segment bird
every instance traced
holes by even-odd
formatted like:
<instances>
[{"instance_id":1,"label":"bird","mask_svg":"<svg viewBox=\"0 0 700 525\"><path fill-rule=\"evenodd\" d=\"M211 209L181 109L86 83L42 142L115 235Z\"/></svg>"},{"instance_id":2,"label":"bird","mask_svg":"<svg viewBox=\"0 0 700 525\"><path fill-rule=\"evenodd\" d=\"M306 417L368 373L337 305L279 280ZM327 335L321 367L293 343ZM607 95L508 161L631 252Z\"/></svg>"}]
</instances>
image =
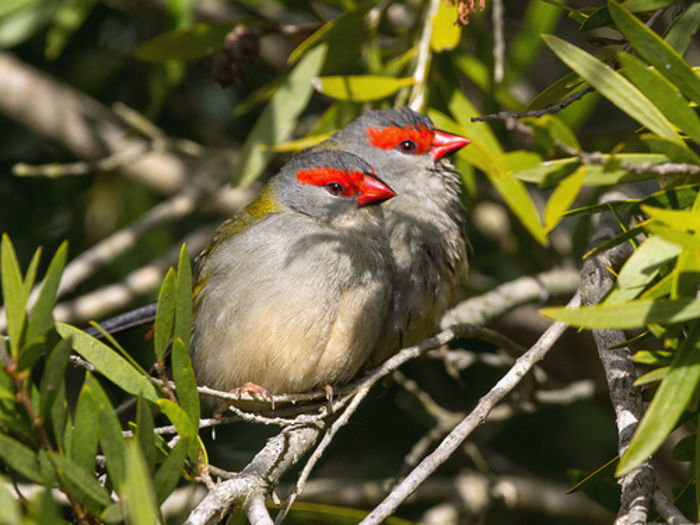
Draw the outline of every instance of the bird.
<instances>
[{"instance_id":1,"label":"bird","mask_svg":"<svg viewBox=\"0 0 700 525\"><path fill-rule=\"evenodd\" d=\"M468 247L465 212L459 196L460 177L445 156L471 143L467 138L437 130L429 118L406 107L368 111L323 142L311 148L312 151L348 151L367 160L398 195L384 206L384 221L394 263L393 295L391 311L381 337L368 364L375 365L382 362L398 349L415 344L435 334L444 312L455 303L457 283L468 272L467 251Z\"/></svg>"},{"instance_id":2,"label":"bird","mask_svg":"<svg viewBox=\"0 0 700 525\"><path fill-rule=\"evenodd\" d=\"M195 261L193 296L194 319L190 351L198 383L221 391L231 391L252 385L265 394L300 393L347 382L357 374L376 346L389 314L392 299L393 261L384 229L382 203L396 197L393 189L382 180L368 163L350 152L329 150L302 152L288 161L247 207L227 220L218 228L209 244Z\"/></svg>"}]
</instances>

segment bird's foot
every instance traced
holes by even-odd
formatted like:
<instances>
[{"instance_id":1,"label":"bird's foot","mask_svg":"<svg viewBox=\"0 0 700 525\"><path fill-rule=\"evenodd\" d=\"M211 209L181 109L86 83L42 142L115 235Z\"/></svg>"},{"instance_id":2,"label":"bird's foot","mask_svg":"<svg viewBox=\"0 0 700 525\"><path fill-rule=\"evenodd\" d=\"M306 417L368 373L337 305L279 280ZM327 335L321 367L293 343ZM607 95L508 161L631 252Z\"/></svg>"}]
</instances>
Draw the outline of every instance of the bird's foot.
<instances>
[{"instance_id":1,"label":"bird's foot","mask_svg":"<svg viewBox=\"0 0 700 525\"><path fill-rule=\"evenodd\" d=\"M230 393L240 399L241 399L242 394L248 394L255 400L268 402L273 410L275 409L274 397L272 395L267 389L253 382L246 382L245 384L230 391ZM226 401L218 406L215 410L213 415L215 419L220 419L228 408L237 402L233 401Z\"/></svg>"},{"instance_id":2,"label":"bird's foot","mask_svg":"<svg viewBox=\"0 0 700 525\"><path fill-rule=\"evenodd\" d=\"M333 413L333 404L334 390L331 384L324 384L323 387L327 403L328 413L331 414Z\"/></svg>"},{"instance_id":3,"label":"bird's foot","mask_svg":"<svg viewBox=\"0 0 700 525\"><path fill-rule=\"evenodd\" d=\"M275 410L274 398L268 390L258 384L251 382L246 382L245 384L232 390L231 393L238 396L239 400L242 394L248 394L256 400L266 401L270 403L272 410Z\"/></svg>"}]
</instances>

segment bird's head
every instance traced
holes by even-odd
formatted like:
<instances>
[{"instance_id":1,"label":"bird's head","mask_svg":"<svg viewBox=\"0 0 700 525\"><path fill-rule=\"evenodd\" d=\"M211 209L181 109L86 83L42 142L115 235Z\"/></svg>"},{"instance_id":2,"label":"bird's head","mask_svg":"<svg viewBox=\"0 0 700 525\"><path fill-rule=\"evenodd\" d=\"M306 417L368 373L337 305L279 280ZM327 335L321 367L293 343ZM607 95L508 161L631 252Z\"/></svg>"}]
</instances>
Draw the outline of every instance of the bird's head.
<instances>
[{"instance_id":1,"label":"bird's head","mask_svg":"<svg viewBox=\"0 0 700 525\"><path fill-rule=\"evenodd\" d=\"M376 175L372 167L356 155L342 151L329 150L303 153L295 157L286 164L273 182L276 197L282 205L299 213L322 219L329 219L362 207L380 204L396 195L392 189Z\"/></svg>"},{"instance_id":2,"label":"bird's head","mask_svg":"<svg viewBox=\"0 0 700 525\"><path fill-rule=\"evenodd\" d=\"M400 195L413 189L415 179L406 175L418 172L428 173L435 170L443 158L469 144L470 140L460 136L437 130L429 118L407 108L376 110L365 113L331 137L325 147L334 147L357 154L370 163Z\"/></svg>"}]
</instances>

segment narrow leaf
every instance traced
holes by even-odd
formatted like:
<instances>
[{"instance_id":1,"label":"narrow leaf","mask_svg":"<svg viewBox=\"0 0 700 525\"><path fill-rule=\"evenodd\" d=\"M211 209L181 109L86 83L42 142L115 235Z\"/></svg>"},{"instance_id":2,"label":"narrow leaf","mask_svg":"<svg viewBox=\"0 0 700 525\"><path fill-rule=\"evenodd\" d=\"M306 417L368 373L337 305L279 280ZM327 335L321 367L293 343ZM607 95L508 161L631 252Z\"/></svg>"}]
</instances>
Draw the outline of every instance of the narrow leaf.
<instances>
[{"instance_id":1,"label":"narrow leaf","mask_svg":"<svg viewBox=\"0 0 700 525\"><path fill-rule=\"evenodd\" d=\"M158 399L156 392L149 380L138 372L135 368L108 346L75 327L62 323L57 323L56 327L61 337L70 341L75 350L95 367L98 371L125 391L135 396L141 395L147 399L154 402Z\"/></svg>"},{"instance_id":2,"label":"narrow leaf","mask_svg":"<svg viewBox=\"0 0 700 525\"><path fill-rule=\"evenodd\" d=\"M621 75L595 57L565 41L552 35L542 35L545 42L559 58L586 80L602 95L607 98L620 109L655 133L671 141L680 142L680 139L669 122L657 108L630 82Z\"/></svg>"},{"instance_id":3,"label":"narrow leaf","mask_svg":"<svg viewBox=\"0 0 700 525\"><path fill-rule=\"evenodd\" d=\"M22 521L20 516L19 503L9 490L10 484L3 476L0 476L0 508L3 512L2 521L3 525L21 525Z\"/></svg>"},{"instance_id":4,"label":"narrow leaf","mask_svg":"<svg viewBox=\"0 0 700 525\"><path fill-rule=\"evenodd\" d=\"M97 403L89 385L84 383L79 396L74 416L74 429L72 434L71 453L71 457L75 463L86 469L87 471L92 472L94 467L98 444L99 432L99 412L97 407Z\"/></svg>"},{"instance_id":5,"label":"narrow leaf","mask_svg":"<svg viewBox=\"0 0 700 525\"><path fill-rule=\"evenodd\" d=\"M656 33L648 27L623 6L613 0L609 0L608 8L615 24L642 58L656 67L657 70L679 88L682 93L697 104L700 104L700 81L698 77L685 60L666 42ZM666 136L656 131L660 136Z\"/></svg>"},{"instance_id":6,"label":"narrow leaf","mask_svg":"<svg viewBox=\"0 0 700 525\"><path fill-rule=\"evenodd\" d=\"M313 89L310 82L312 78L318 75L325 60L327 46L323 44L308 52L287 77L265 108L253 127L241 149L239 166L235 179L237 183L244 186L256 179L264 170L274 153L263 149L264 145L268 146L277 144L286 140L295 128L299 116L306 106L311 96Z\"/></svg>"},{"instance_id":7,"label":"narrow leaf","mask_svg":"<svg viewBox=\"0 0 700 525\"><path fill-rule=\"evenodd\" d=\"M552 319L564 322L572 326L584 328L607 329L625 329L640 328L653 323L676 323L689 321L700 317L700 300L678 299L680 300L642 300L623 303L607 304L570 309L562 307L551 307L540 310L541 314Z\"/></svg>"},{"instance_id":8,"label":"narrow leaf","mask_svg":"<svg viewBox=\"0 0 700 525\"><path fill-rule=\"evenodd\" d=\"M403 87L413 84L415 80L411 77L405 78L396 78L384 76L359 75L354 76L337 76L315 77L311 80L313 87L322 94L340 100L358 102L364 102L382 99L394 94Z\"/></svg>"},{"instance_id":9,"label":"narrow leaf","mask_svg":"<svg viewBox=\"0 0 700 525\"><path fill-rule=\"evenodd\" d=\"M104 488L98 482L93 473L88 471L65 456L59 454L49 450L47 454L57 471L61 484L71 496L84 505L88 510L94 514L99 514L103 508L111 503L109 496Z\"/></svg>"},{"instance_id":10,"label":"narrow leaf","mask_svg":"<svg viewBox=\"0 0 700 525\"><path fill-rule=\"evenodd\" d=\"M178 338L174 341L173 346L172 362L173 376L176 386L178 399L183 409L189 416L195 428L197 428L200 415L200 405L195 376L189 354L182 340Z\"/></svg>"},{"instance_id":11,"label":"narrow leaf","mask_svg":"<svg viewBox=\"0 0 700 525\"><path fill-rule=\"evenodd\" d=\"M153 470L156 460L156 449L154 437L154 427L153 416L149 404L140 396L137 403L136 426L135 435L143 453L149 472Z\"/></svg>"},{"instance_id":12,"label":"narrow leaf","mask_svg":"<svg viewBox=\"0 0 700 525\"><path fill-rule=\"evenodd\" d=\"M457 20L457 4L448 5L448 2L440 2L433 23L433 29L431 35L430 45L433 51L437 52L448 51L454 49L460 41L462 27L454 22Z\"/></svg>"},{"instance_id":13,"label":"narrow leaf","mask_svg":"<svg viewBox=\"0 0 700 525\"><path fill-rule=\"evenodd\" d=\"M62 272L66 262L68 250L68 244L65 240L59 247L51 261L48 268L35 303L32 308L27 330L27 340L32 340L37 337L45 335L47 331L51 329L53 325L52 309L56 299L56 295L58 288Z\"/></svg>"},{"instance_id":14,"label":"narrow leaf","mask_svg":"<svg viewBox=\"0 0 700 525\"><path fill-rule=\"evenodd\" d=\"M695 35L700 28L700 2L694 2L674 20L665 37L666 42L679 54L683 55L689 47L692 35Z\"/></svg>"},{"instance_id":15,"label":"narrow leaf","mask_svg":"<svg viewBox=\"0 0 700 525\"><path fill-rule=\"evenodd\" d=\"M125 483L121 490L130 524L137 525L149 525L161 523L160 513L156 504L153 485L142 453L136 441L131 441L127 448L126 467L127 471Z\"/></svg>"},{"instance_id":16,"label":"narrow leaf","mask_svg":"<svg viewBox=\"0 0 700 525\"><path fill-rule=\"evenodd\" d=\"M71 345L66 341L61 339L48 356L40 384L40 417L46 419L48 408L52 406L55 398L65 381L65 372L71 353Z\"/></svg>"},{"instance_id":17,"label":"narrow leaf","mask_svg":"<svg viewBox=\"0 0 700 525\"><path fill-rule=\"evenodd\" d=\"M102 450L105 456L107 470L113 486L118 489L122 486L125 478L125 471L124 460L126 453L126 442L122 434L122 430L113 407L101 386L89 371L86 375L86 382L91 388L94 395L99 413L99 439Z\"/></svg>"},{"instance_id":18,"label":"narrow leaf","mask_svg":"<svg viewBox=\"0 0 700 525\"><path fill-rule=\"evenodd\" d=\"M700 322L695 322L683 343L682 343L666 377L662 382L643 418L627 450L621 459L617 469L616 476L621 476L634 468L656 451L673 429L691 398L700 380Z\"/></svg>"},{"instance_id":19,"label":"narrow leaf","mask_svg":"<svg viewBox=\"0 0 700 525\"><path fill-rule=\"evenodd\" d=\"M191 444L191 438L182 438L170 452L165 460L154 475L153 482L156 492L157 503L161 505L175 488L181 476L181 471Z\"/></svg>"},{"instance_id":20,"label":"narrow leaf","mask_svg":"<svg viewBox=\"0 0 700 525\"><path fill-rule=\"evenodd\" d=\"M198 459L198 453L195 438L197 434L197 426L193 425L191 420L187 413L178 405L168 399L162 398L158 400L158 405L162 412L165 414L175 427L179 435L183 438L189 438L191 445L188 451L189 458L196 463Z\"/></svg>"},{"instance_id":21,"label":"narrow leaf","mask_svg":"<svg viewBox=\"0 0 700 525\"><path fill-rule=\"evenodd\" d=\"M700 119L694 110L690 108L686 99L678 92L677 88L652 66L648 66L643 62L634 56L620 52L618 57L626 75L661 111L670 121L697 143L700 144Z\"/></svg>"},{"instance_id":22,"label":"narrow leaf","mask_svg":"<svg viewBox=\"0 0 700 525\"><path fill-rule=\"evenodd\" d=\"M5 465L23 476L39 484L46 484L50 482L50 478L46 478L39 468L39 464L37 456L32 450L23 444L5 435L0 433L0 457Z\"/></svg>"},{"instance_id":23,"label":"narrow leaf","mask_svg":"<svg viewBox=\"0 0 700 525\"><path fill-rule=\"evenodd\" d=\"M3 233L0 248L0 268L4 306L7 320L7 328L9 336L12 356L16 359L19 348L22 331L26 316L26 305L27 297L24 291L22 276L14 249L8 235Z\"/></svg>"},{"instance_id":24,"label":"narrow leaf","mask_svg":"<svg viewBox=\"0 0 700 525\"><path fill-rule=\"evenodd\" d=\"M156 358L159 363L163 362L164 356L171 338L174 320L175 306L175 273L172 267L167 273L160 289L154 326L154 350Z\"/></svg>"},{"instance_id":25,"label":"narrow leaf","mask_svg":"<svg viewBox=\"0 0 700 525\"><path fill-rule=\"evenodd\" d=\"M559 183L559 184L550 197L546 206L544 215L545 227L545 231L549 232L558 224L565 213L577 197L583 182L587 166L583 165L578 168L576 172Z\"/></svg>"},{"instance_id":26,"label":"narrow leaf","mask_svg":"<svg viewBox=\"0 0 700 525\"><path fill-rule=\"evenodd\" d=\"M48 60L54 60L59 57L71 36L79 29L94 6L96 2L95 0L63 0L57 8L53 17L53 22L46 36L46 42L45 55Z\"/></svg>"},{"instance_id":27,"label":"narrow leaf","mask_svg":"<svg viewBox=\"0 0 700 525\"><path fill-rule=\"evenodd\" d=\"M181 28L163 33L142 43L135 49L134 54L138 59L151 62L164 62L170 60L192 60L202 58L211 54L222 47L227 34L233 30L241 22L228 20L224 22L206 23L197 23L185 28Z\"/></svg>"},{"instance_id":28,"label":"narrow leaf","mask_svg":"<svg viewBox=\"0 0 700 525\"><path fill-rule=\"evenodd\" d=\"M664 223L678 230L683 231L691 230L700 231L700 211L692 210L678 210L657 208L650 206L641 206L642 211L654 219Z\"/></svg>"},{"instance_id":29,"label":"narrow leaf","mask_svg":"<svg viewBox=\"0 0 700 525\"><path fill-rule=\"evenodd\" d=\"M173 340L180 338L187 348L189 347L191 327L192 323L192 276L190 260L185 245L183 244L179 258L175 295L175 314L173 332Z\"/></svg>"}]
</instances>

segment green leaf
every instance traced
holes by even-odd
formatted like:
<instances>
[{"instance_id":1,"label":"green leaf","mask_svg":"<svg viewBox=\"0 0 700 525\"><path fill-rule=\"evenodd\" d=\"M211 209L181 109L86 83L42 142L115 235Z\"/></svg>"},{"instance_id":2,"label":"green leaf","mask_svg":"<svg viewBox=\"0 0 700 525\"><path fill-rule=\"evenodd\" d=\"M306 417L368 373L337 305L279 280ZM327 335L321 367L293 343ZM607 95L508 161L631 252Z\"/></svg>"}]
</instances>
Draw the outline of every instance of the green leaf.
<instances>
[{"instance_id":1,"label":"green leaf","mask_svg":"<svg viewBox=\"0 0 700 525\"><path fill-rule=\"evenodd\" d=\"M631 182L658 178L656 173L638 174L619 168L619 164L623 162L633 164L660 164L669 161L668 157L662 154L632 154L602 155L607 164L600 165L588 164L584 178L583 185L588 186L611 185L619 184L623 182ZM513 173L520 180L539 184L543 188L548 188L575 171L580 163L580 159L577 156L549 161L545 161L533 168L520 170Z\"/></svg>"},{"instance_id":2,"label":"green leaf","mask_svg":"<svg viewBox=\"0 0 700 525\"><path fill-rule=\"evenodd\" d=\"M433 27L431 35L430 46L433 51L437 52L448 51L454 49L460 41L462 29L460 25L456 24L457 16L457 4L449 5L445 2L440 2L438 8L436 15L433 21Z\"/></svg>"},{"instance_id":3,"label":"green leaf","mask_svg":"<svg viewBox=\"0 0 700 525\"><path fill-rule=\"evenodd\" d=\"M11 438L0 433L0 457L5 465L25 477L36 483L43 485L50 484L52 481L51 477L47 478L45 473L40 470L37 455L29 448L23 444Z\"/></svg>"},{"instance_id":4,"label":"green leaf","mask_svg":"<svg viewBox=\"0 0 700 525\"><path fill-rule=\"evenodd\" d=\"M22 523L20 516L19 503L12 495L9 490L10 483L2 476L0 476L0 507L3 511L2 520L2 525L21 525Z\"/></svg>"},{"instance_id":5,"label":"green leaf","mask_svg":"<svg viewBox=\"0 0 700 525\"><path fill-rule=\"evenodd\" d=\"M288 61L291 64L295 63L299 58L307 53L312 48L330 39L331 40L336 36L343 33L346 29L356 29L367 12L377 4L376 0L365 0L354 9L337 18L326 23L300 44L289 56Z\"/></svg>"},{"instance_id":6,"label":"green leaf","mask_svg":"<svg viewBox=\"0 0 700 525\"><path fill-rule=\"evenodd\" d=\"M140 396L137 402L136 425L135 435L143 453L149 472L153 470L156 460L156 449L154 437L154 425L153 418L149 404Z\"/></svg>"},{"instance_id":7,"label":"green leaf","mask_svg":"<svg viewBox=\"0 0 700 525\"><path fill-rule=\"evenodd\" d=\"M689 5L687 9L683 12L674 20L665 37L666 42L678 53L683 56L690 44L691 36L695 35L700 27L700 3L694 2Z\"/></svg>"},{"instance_id":8,"label":"green leaf","mask_svg":"<svg viewBox=\"0 0 700 525\"><path fill-rule=\"evenodd\" d=\"M181 476L181 471L185 461L188 451L191 447L192 442L191 438L182 438L170 452L153 477L153 483L155 488L157 501L160 506L175 488Z\"/></svg>"},{"instance_id":9,"label":"green leaf","mask_svg":"<svg viewBox=\"0 0 700 525\"><path fill-rule=\"evenodd\" d=\"M680 231L693 230L697 231L700 230L700 211L694 210L677 210L658 208L647 206L641 206L642 211L649 216L654 219L670 226Z\"/></svg>"},{"instance_id":10,"label":"green leaf","mask_svg":"<svg viewBox=\"0 0 700 525\"><path fill-rule=\"evenodd\" d=\"M653 134L643 134L639 137L649 148L652 152L664 155L671 161L675 162L695 164L700 165L700 157L693 151L684 144L680 144L666 140Z\"/></svg>"},{"instance_id":11,"label":"green leaf","mask_svg":"<svg viewBox=\"0 0 700 525\"><path fill-rule=\"evenodd\" d=\"M158 363L162 363L169 343L171 338L174 320L175 306L175 271L171 267L167 273L160 289L154 326L154 351Z\"/></svg>"},{"instance_id":12,"label":"green leaf","mask_svg":"<svg viewBox=\"0 0 700 525\"><path fill-rule=\"evenodd\" d=\"M192 319L192 275L190 261L185 245L183 244L180 252L175 291L175 312L173 332L173 340L180 338L185 345L185 349L189 347Z\"/></svg>"},{"instance_id":13,"label":"green leaf","mask_svg":"<svg viewBox=\"0 0 700 525\"><path fill-rule=\"evenodd\" d=\"M99 433L99 414L95 397L89 385L84 383L79 396L74 416L74 429L72 434L71 453L71 457L75 463L86 469L89 473L93 471L97 452Z\"/></svg>"},{"instance_id":14,"label":"green leaf","mask_svg":"<svg viewBox=\"0 0 700 525\"><path fill-rule=\"evenodd\" d=\"M606 300L606 304L629 301L638 296L648 284L652 282L658 274L660 268L667 262L678 256L680 248L676 245L658 236L653 235L646 239L635 251L624 264L618 276L616 287Z\"/></svg>"},{"instance_id":15,"label":"green leaf","mask_svg":"<svg viewBox=\"0 0 700 525\"><path fill-rule=\"evenodd\" d=\"M57 323L56 328L62 338L70 340L71 344L76 351L94 366L98 371L125 391L135 396L141 395L150 401L155 402L158 398L155 389L148 379L142 375L130 364L112 349L84 332L70 325L63 323Z\"/></svg>"},{"instance_id":16,"label":"green leaf","mask_svg":"<svg viewBox=\"0 0 700 525\"><path fill-rule=\"evenodd\" d=\"M673 355L671 352L664 350L641 350L634 353L631 358L635 363L659 366L669 365Z\"/></svg>"},{"instance_id":17,"label":"green leaf","mask_svg":"<svg viewBox=\"0 0 700 525\"><path fill-rule=\"evenodd\" d=\"M52 310L56 299L56 295L63 270L66 262L68 250L68 244L65 240L59 247L51 261L47 270L34 306L32 308L27 328L27 334L26 338L30 341L38 337L45 335L53 326L53 319Z\"/></svg>"},{"instance_id":18,"label":"green leaf","mask_svg":"<svg viewBox=\"0 0 700 525\"><path fill-rule=\"evenodd\" d=\"M236 26L240 25L240 21L228 21L223 22L203 23L197 23L185 28L177 29L163 33L142 43L135 49L134 54L138 59L151 62L164 62L170 60L195 60L211 54L222 47L226 37Z\"/></svg>"},{"instance_id":19,"label":"green leaf","mask_svg":"<svg viewBox=\"0 0 700 525\"><path fill-rule=\"evenodd\" d=\"M659 387L637 430L627 450L621 459L617 469L616 476L624 475L645 460L656 451L673 429L691 398L700 380L700 322L695 321L692 326L686 338L680 347L672 363L668 374Z\"/></svg>"},{"instance_id":20,"label":"green leaf","mask_svg":"<svg viewBox=\"0 0 700 525\"><path fill-rule=\"evenodd\" d=\"M55 4L52 2L38 1L28 2L23 8L14 10L4 15L0 20L0 48L7 49L17 46L30 38L44 27L50 20L55 9Z\"/></svg>"},{"instance_id":21,"label":"green leaf","mask_svg":"<svg viewBox=\"0 0 700 525\"><path fill-rule=\"evenodd\" d=\"M356 102L364 102L382 99L394 94L403 87L414 84L413 77L403 78L395 78L386 76L368 75L346 76L335 76L315 77L311 79L312 86L322 94L340 100Z\"/></svg>"},{"instance_id":22,"label":"green leaf","mask_svg":"<svg viewBox=\"0 0 700 525\"><path fill-rule=\"evenodd\" d=\"M642 61L631 55L619 52L618 57L626 75L661 111L670 121L697 143L700 144L700 119L694 110L690 108L687 101L678 91L676 87L663 76L652 66L648 66Z\"/></svg>"},{"instance_id":23,"label":"green leaf","mask_svg":"<svg viewBox=\"0 0 700 525\"><path fill-rule=\"evenodd\" d=\"M94 514L98 514L103 508L111 503L108 493L98 482L95 478L92 472L88 471L68 458L52 451L47 451L47 456L55 467L62 486L67 492L90 511Z\"/></svg>"},{"instance_id":24,"label":"green leaf","mask_svg":"<svg viewBox=\"0 0 700 525\"><path fill-rule=\"evenodd\" d=\"M527 110L540 110L559 102L576 91L585 87L585 81L574 71L568 73L564 76L551 84L537 95L526 107Z\"/></svg>"},{"instance_id":25,"label":"green leaf","mask_svg":"<svg viewBox=\"0 0 700 525\"><path fill-rule=\"evenodd\" d=\"M561 9L543 2L529 2L521 24L522 29L518 32L512 42L508 43L508 82L511 83L519 78L534 62L539 55L542 47L540 35L551 31L555 28L563 13Z\"/></svg>"},{"instance_id":26,"label":"green leaf","mask_svg":"<svg viewBox=\"0 0 700 525\"><path fill-rule=\"evenodd\" d=\"M187 413L178 405L168 399L162 398L158 400L158 405L163 413L164 413L175 427L179 435L183 438L189 438L191 445L188 451L188 455L193 462L197 463L198 459L198 451L195 439L197 435L197 426L192 424L191 420Z\"/></svg>"},{"instance_id":27,"label":"green leaf","mask_svg":"<svg viewBox=\"0 0 700 525\"><path fill-rule=\"evenodd\" d=\"M445 84L441 82L441 91L447 103L450 113L456 122L461 126L464 131L464 136L472 140L472 144L466 149L460 150L469 153L467 149L470 149L474 144L478 144L488 151L492 155L498 155L503 153L503 149L487 123L483 122L472 122L470 118L481 116L474 105L458 90L451 89Z\"/></svg>"},{"instance_id":28,"label":"green leaf","mask_svg":"<svg viewBox=\"0 0 700 525\"><path fill-rule=\"evenodd\" d=\"M682 93L697 104L700 104L700 80L693 70L677 52L655 32L649 28L628 10L613 0L609 0L608 8L618 28L641 57L651 64L655 66L658 71L678 87ZM650 128L658 134L667 138L664 134Z\"/></svg>"},{"instance_id":29,"label":"green leaf","mask_svg":"<svg viewBox=\"0 0 700 525\"><path fill-rule=\"evenodd\" d=\"M47 410L52 406L57 394L61 390L65 380L65 372L71 353L71 347L68 341L62 340L53 348L47 359L46 363L40 384L40 409L39 413L41 418L47 419Z\"/></svg>"},{"instance_id":30,"label":"green leaf","mask_svg":"<svg viewBox=\"0 0 700 525\"><path fill-rule=\"evenodd\" d=\"M122 429L113 407L101 386L91 373L87 372L85 381L91 388L96 401L99 414L99 439L101 448L105 456L106 466L113 487L120 489L125 479L125 471L124 460L126 453L126 442L122 434Z\"/></svg>"},{"instance_id":31,"label":"green leaf","mask_svg":"<svg viewBox=\"0 0 700 525\"><path fill-rule=\"evenodd\" d=\"M69 416L67 403L65 397L65 382L61 382L58 386L57 392L49 408L50 418L55 439L60 452L65 453L70 450L70 440L66 441L66 435L70 435L71 431L71 426L68 422Z\"/></svg>"},{"instance_id":32,"label":"green leaf","mask_svg":"<svg viewBox=\"0 0 700 525\"><path fill-rule=\"evenodd\" d=\"M162 522L155 498L153 485L142 453L136 441L131 441L127 449L126 465L127 473L125 483L121 490L130 524L137 525L150 525Z\"/></svg>"},{"instance_id":33,"label":"green leaf","mask_svg":"<svg viewBox=\"0 0 700 525\"><path fill-rule=\"evenodd\" d=\"M675 299L683 297L695 297L700 279L700 237L691 236L698 241L693 248L684 247L678 257L674 271L672 272L673 278L671 298Z\"/></svg>"},{"instance_id":34,"label":"green leaf","mask_svg":"<svg viewBox=\"0 0 700 525\"><path fill-rule=\"evenodd\" d=\"M59 57L71 36L79 29L94 6L96 2L95 0L62 0L54 14L52 24L46 36L46 40L45 55L48 60L54 60Z\"/></svg>"},{"instance_id":35,"label":"green leaf","mask_svg":"<svg viewBox=\"0 0 700 525\"><path fill-rule=\"evenodd\" d=\"M541 314L552 319L564 322L572 326L595 329L625 329L640 328L653 323L676 323L689 321L700 317L700 300L678 299L680 300L641 300L629 302L582 307L575 309L560 307L551 307L540 310Z\"/></svg>"},{"instance_id":36,"label":"green leaf","mask_svg":"<svg viewBox=\"0 0 700 525\"><path fill-rule=\"evenodd\" d=\"M4 306L7 320L7 327L12 355L16 360L21 342L22 332L26 316L26 309L27 295L24 290L22 277L16 255L9 236L4 232L0 246L0 267Z\"/></svg>"},{"instance_id":37,"label":"green leaf","mask_svg":"<svg viewBox=\"0 0 700 525\"><path fill-rule=\"evenodd\" d=\"M667 377L669 372L670 368L669 366L661 366L644 374L634 381L634 385L637 386L646 385L660 382Z\"/></svg>"},{"instance_id":38,"label":"green leaf","mask_svg":"<svg viewBox=\"0 0 700 525\"><path fill-rule=\"evenodd\" d=\"M241 149L238 172L235 178L236 183L244 186L256 179L263 171L274 154L269 151L265 151L262 147L276 144L285 141L291 133L296 125L299 116L306 106L311 96L313 89L310 82L312 78L318 75L325 60L327 45L321 45L308 52L291 72L269 102L254 125Z\"/></svg>"},{"instance_id":39,"label":"green leaf","mask_svg":"<svg viewBox=\"0 0 700 525\"><path fill-rule=\"evenodd\" d=\"M200 414L200 405L195 376L189 354L182 340L178 338L174 341L173 346L172 362L173 376L176 386L178 399L183 409L189 416L195 428L198 426Z\"/></svg>"},{"instance_id":40,"label":"green leaf","mask_svg":"<svg viewBox=\"0 0 700 525\"><path fill-rule=\"evenodd\" d=\"M570 176L561 181L550 197L546 206L544 215L545 227L545 232L549 232L558 224L565 213L577 197L583 182L586 170L586 166L582 165Z\"/></svg>"},{"instance_id":41,"label":"green leaf","mask_svg":"<svg viewBox=\"0 0 700 525\"><path fill-rule=\"evenodd\" d=\"M681 141L671 125L663 115L637 88L621 75L595 57L561 39L552 35L542 35L545 42L559 58L586 80L602 95L631 117L655 133L669 140L677 142Z\"/></svg>"}]
</instances>

